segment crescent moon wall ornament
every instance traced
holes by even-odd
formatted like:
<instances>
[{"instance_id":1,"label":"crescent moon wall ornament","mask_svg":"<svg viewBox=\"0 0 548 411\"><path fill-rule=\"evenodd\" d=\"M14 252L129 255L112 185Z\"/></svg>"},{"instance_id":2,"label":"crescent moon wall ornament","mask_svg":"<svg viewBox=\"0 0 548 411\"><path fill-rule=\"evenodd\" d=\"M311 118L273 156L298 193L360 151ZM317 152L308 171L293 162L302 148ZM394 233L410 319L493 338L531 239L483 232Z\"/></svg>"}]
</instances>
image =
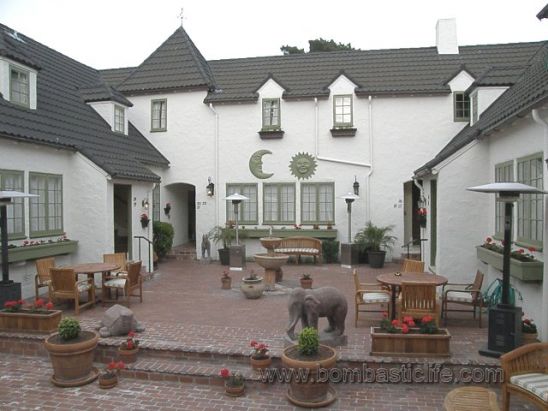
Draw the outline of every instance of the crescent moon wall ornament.
<instances>
[{"instance_id":1,"label":"crescent moon wall ornament","mask_svg":"<svg viewBox=\"0 0 548 411\"><path fill-rule=\"evenodd\" d=\"M299 179L307 179L313 176L315 172L317 167L317 163L315 159L311 154L305 153L299 153L293 156L289 166L292 175L293 175Z\"/></svg>"},{"instance_id":2,"label":"crescent moon wall ornament","mask_svg":"<svg viewBox=\"0 0 548 411\"><path fill-rule=\"evenodd\" d=\"M263 172L262 168L263 166L263 162L262 157L267 154L272 154L272 152L268 150L262 149L264 150L259 150L252 154L249 161L249 168L252 174L256 177L260 179L267 179L273 176L274 173L267 173Z\"/></svg>"}]
</instances>

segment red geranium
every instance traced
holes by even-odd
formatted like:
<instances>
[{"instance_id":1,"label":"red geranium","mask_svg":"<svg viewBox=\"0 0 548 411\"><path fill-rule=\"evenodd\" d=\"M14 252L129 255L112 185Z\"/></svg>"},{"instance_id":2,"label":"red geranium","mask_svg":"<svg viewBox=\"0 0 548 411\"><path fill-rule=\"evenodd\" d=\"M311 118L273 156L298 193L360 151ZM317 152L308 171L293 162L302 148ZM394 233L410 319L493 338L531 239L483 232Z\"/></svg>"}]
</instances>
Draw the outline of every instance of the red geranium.
<instances>
[{"instance_id":1,"label":"red geranium","mask_svg":"<svg viewBox=\"0 0 548 411\"><path fill-rule=\"evenodd\" d=\"M50 301L46 304L46 309L48 310L52 310L54 308L54 304Z\"/></svg>"}]
</instances>

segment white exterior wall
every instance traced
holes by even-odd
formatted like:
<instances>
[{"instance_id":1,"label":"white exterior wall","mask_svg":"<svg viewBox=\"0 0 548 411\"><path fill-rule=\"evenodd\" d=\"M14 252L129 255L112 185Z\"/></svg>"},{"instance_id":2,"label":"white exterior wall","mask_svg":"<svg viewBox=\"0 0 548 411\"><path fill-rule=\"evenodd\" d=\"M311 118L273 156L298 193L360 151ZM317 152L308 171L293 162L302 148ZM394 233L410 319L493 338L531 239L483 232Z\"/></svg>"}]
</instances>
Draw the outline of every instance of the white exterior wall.
<instances>
[{"instance_id":1,"label":"white exterior wall","mask_svg":"<svg viewBox=\"0 0 548 411\"><path fill-rule=\"evenodd\" d=\"M115 103L111 101L103 101L99 102L94 102L88 103L109 125L112 131L114 131L114 129L115 105L124 109L124 119L125 123L124 128L124 134L128 135L128 114L129 110L123 105Z\"/></svg>"},{"instance_id":2,"label":"white exterior wall","mask_svg":"<svg viewBox=\"0 0 548 411\"><path fill-rule=\"evenodd\" d=\"M478 117L499 97L505 92L508 87L481 87L476 89L478 104Z\"/></svg>"}]
</instances>

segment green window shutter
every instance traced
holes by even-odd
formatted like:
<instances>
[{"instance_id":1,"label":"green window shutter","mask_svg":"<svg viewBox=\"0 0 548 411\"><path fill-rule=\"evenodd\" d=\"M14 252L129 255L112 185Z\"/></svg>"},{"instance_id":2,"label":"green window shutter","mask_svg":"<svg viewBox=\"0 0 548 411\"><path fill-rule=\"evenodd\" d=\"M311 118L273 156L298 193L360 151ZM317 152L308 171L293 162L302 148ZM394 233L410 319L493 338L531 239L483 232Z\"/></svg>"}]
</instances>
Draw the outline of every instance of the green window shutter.
<instances>
[{"instance_id":1,"label":"green window shutter","mask_svg":"<svg viewBox=\"0 0 548 411\"><path fill-rule=\"evenodd\" d=\"M333 98L333 120L334 128L347 127L353 127L353 100L352 95L334 95Z\"/></svg>"},{"instance_id":2,"label":"green window shutter","mask_svg":"<svg viewBox=\"0 0 548 411\"><path fill-rule=\"evenodd\" d=\"M307 224L334 223L334 183L301 183L301 222Z\"/></svg>"},{"instance_id":3,"label":"green window shutter","mask_svg":"<svg viewBox=\"0 0 548 411\"><path fill-rule=\"evenodd\" d=\"M278 98L273 99L271 98L265 99L262 100L262 130L269 131L276 130L280 130L281 126L280 105L280 99Z\"/></svg>"},{"instance_id":4,"label":"green window shutter","mask_svg":"<svg viewBox=\"0 0 548 411\"><path fill-rule=\"evenodd\" d=\"M265 183L263 186L263 222L266 224L295 224L295 184L291 183Z\"/></svg>"},{"instance_id":5,"label":"green window shutter","mask_svg":"<svg viewBox=\"0 0 548 411\"><path fill-rule=\"evenodd\" d=\"M13 204L7 207L8 239L11 240L26 238L25 232L24 215L24 198L15 198ZM0 170L0 190L10 190L24 192L24 171L6 170Z\"/></svg>"},{"instance_id":6,"label":"green window shutter","mask_svg":"<svg viewBox=\"0 0 548 411\"><path fill-rule=\"evenodd\" d=\"M538 249L541 249L543 245L543 230L544 200L542 194L522 194L518 200L517 215L517 232L516 241L522 245L527 246L533 246ZM543 168L542 153L536 153L536 154L518 159L517 162L517 181L543 190Z\"/></svg>"},{"instance_id":7,"label":"green window shutter","mask_svg":"<svg viewBox=\"0 0 548 411\"><path fill-rule=\"evenodd\" d=\"M239 224L258 224L258 204L257 200L258 192L258 186L254 183L249 184L245 183L228 183L226 186L226 195L229 196L232 194L238 193L249 198L249 200L242 201L239 205ZM232 204L227 201L227 221L231 220L235 221L235 216Z\"/></svg>"},{"instance_id":8,"label":"green window shutter","mask_svg":"<svg viewBox=\"0 0 548 411\"><path fill-rule=\"evenodd\" d=\"M513 161L510 161L495 165L495 182L513 182L514 178ZM501 239L504 237L504 203L497 201L495 205L495 237Z\"/></svg>"},{"instance_id":9,"label":"green window shutter","mask_svg":"<svg viewBox=\"0 0 548 411\"><path fill-rule=\"evenodd\" d=\"M151 101L151 131L167 131L167 99L156 99Z\"/></svg>"},{"instance_id":10,"label":"green window shutter","mask_svg":"<svg viewBox=\"0 0 548 411\"><path fill-rule=\"evenodd\" d=\"M40 197L33 197L29 199L29 210L30 232L30 237L41 237L46 236L59 235L63 233L63 201L62 176L58 175L38 173L29 173L29 192L33 194L38 194Z\"/></svg>"}]
</instances>

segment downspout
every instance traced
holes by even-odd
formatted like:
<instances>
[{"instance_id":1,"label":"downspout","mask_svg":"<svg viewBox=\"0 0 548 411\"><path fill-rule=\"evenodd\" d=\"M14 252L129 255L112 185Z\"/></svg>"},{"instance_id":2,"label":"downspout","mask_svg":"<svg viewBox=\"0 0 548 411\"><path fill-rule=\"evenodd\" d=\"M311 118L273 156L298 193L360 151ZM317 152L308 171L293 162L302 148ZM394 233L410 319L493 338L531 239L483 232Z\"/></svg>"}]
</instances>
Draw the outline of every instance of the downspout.
<instances>
[{"instance_id":1,"label":"downspout","mask_svg":"<svg viewBox=\"0 0 548 411\"><path fill-rule=\"evenodd\" d=\"M219 115L217 111L213 108L213 103L209 103L209 108L215 116L214 129L214 174L215 184L217 184L217 194L219 189ZM214 201L215 205L215 226L219 225L219 206L218 195Z\"/></svg>"},{"instance_id":2,"label":"downspout","mask_svg":"<svg viewBox=\"0 0 548 411\"><path fill-rule=\"evenodd\" d=\"M372 105L372 98L371 94L368 98L369 122L369 147L370 159L369 168L368 172L366 176L366 220L372 221L371 214L371 176L373 173L373 128Z\"/></svg>"},{"instance_id":3,"label":"downspout","mask_svg":"<svg viewBox=\"0 0 548 411\"><path fill-rule=\"evenodd\" d=\"M426 204L424 193L424 188L422 184L419 184L417 179L414 175L412 178L413 183L419 190L420 194L419 201L420 201L424 204ZM423 241L420 241L419 244L421 256L426 260L425 253L426 250L423 249ZM425 233L426 231L426 227L422 228L421 226L420 231L420 239L424 238L423 235L423 229ZM407 238L405 241L407 242Z\"/></svg>"},{"instance_id":4,"label":"downspout","mask_svg":"<svg viewBox=\"0 0 548 411\"><path fill-rule=\"evenodd\" d=\"M548 266L547 261L548 251L546 246L548 238L548 196L544 195L544 217L543 246L544 271L543 274L544 279L543 283L542 302L542 314L540 330L541 332L541 341L548 341ZM544 129L544 148L543 157L548 167L548 122L541 117L537 109L532 109L532 119ZM546 173L544 173L543 183L544 185L543 190L548 192L548 178L546 178Z\"/></svg>"}]
</instances>

